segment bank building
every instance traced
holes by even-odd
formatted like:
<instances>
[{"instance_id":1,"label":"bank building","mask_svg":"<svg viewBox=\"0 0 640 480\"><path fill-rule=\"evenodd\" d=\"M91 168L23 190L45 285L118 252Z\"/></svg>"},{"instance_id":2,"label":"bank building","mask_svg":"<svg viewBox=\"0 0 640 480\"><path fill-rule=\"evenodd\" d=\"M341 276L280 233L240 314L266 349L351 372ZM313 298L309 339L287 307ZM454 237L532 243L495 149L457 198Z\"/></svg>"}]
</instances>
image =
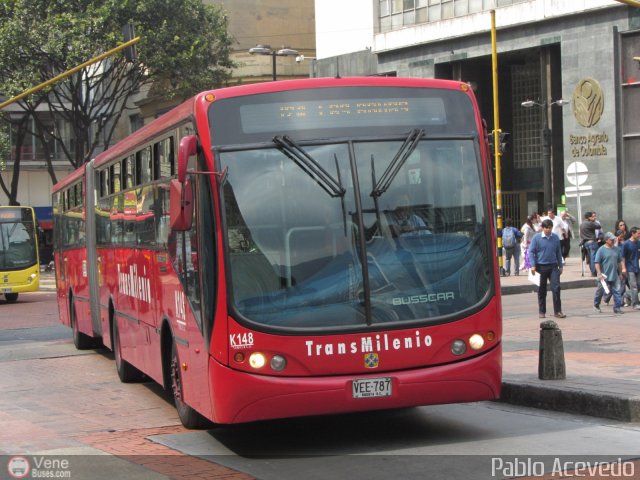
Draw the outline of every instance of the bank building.
<instances>
[{"instance_id":1,"label":"bank building","mask_svg":"<svg viewBox=\"0 0 640 480\"><path fill-rule=\"evenodd\" d=\"M492 74L492 10L496 36L499 112L499 129L509 133L509 143L501 161L503 215L519 227L531 211L545 211L548 204L567 208L578 220L578 213L596 210L606 230L611 230L617 218L624 218L629 226L640 225L640 36L640 2L619 0L414 0L315 0L317 60L309 67L311 76L379 75L453 79L468 83L474 90L489 132L494 129Z\"/></svg>"}]
</instances>

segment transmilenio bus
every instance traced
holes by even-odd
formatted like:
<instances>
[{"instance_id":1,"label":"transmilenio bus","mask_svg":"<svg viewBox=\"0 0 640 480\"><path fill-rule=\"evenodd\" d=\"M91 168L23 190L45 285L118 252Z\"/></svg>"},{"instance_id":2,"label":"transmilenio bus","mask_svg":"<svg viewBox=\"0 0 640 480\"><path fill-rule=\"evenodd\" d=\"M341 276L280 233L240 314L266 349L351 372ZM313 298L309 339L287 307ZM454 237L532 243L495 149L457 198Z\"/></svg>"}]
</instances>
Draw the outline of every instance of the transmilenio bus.
<instances>
[{"instance_id":1,"label":"transmilenio bus","mask_svg":"<svg viewBox=\"0 0 640 480\"><path fill-rule=\"evenodd\" d=\"M124 382L139 380L145 375L172 390L180 418L186 427L198 427L206 419L223 424L286 417L494 399L499 396L501 383L501 311L490 197L490 163L481 119L473 93L465 83L451 81L371 77L311 79L242 86L203 92L162 116L103 153L54 187L55 256L60 319L72 327L77 348L91 347L97 339L114 351L117 372Z\"/></svg>"},{"instance_id":2,"label":"transmilenio bus","mask_svg":"<svg viewBox=\"0 0 640 480\"><path fill-rule=\"evenodd\" d=\"M0 291L8 303L16 302L20 293L38 291L40 279L40 270L38 253L37 234L35 214L32 207L12 206L0 206Z\"/></svg>"}]
</instances>

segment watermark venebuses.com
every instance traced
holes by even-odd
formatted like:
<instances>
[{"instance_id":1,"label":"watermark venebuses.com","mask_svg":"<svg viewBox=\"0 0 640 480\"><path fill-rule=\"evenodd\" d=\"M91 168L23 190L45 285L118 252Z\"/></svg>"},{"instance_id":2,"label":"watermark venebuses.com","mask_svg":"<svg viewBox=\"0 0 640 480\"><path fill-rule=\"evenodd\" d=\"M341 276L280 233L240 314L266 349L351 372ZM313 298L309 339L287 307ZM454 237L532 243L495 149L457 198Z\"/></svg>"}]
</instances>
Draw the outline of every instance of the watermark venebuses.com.
<instances>
[{"instance_id":1,"label":"watermark venebuses.com","mask_svg":"<svg viewBox=\"0 0 640 480\"><path fill-rule=\"evenodd\" d=\"M491 460L491 476L501 478L536 477L555 478L577 477L594 478L635 478L636 461L625 461L620 458L612 462L580 460L565 460L558 457L554 458L552 463L535 460L531 458L520 458L516 457L508 460L496 457Z\"/></svg>"},{"instance_id":2,"label":"watermark venebuses.com","mask_svg":"<svg viewBox=\"0 0 640 480\"><path fill-rule=\"evenodd\" d=\"M8 459L7 464L7 471L11 478L21 479L26 478L71 478L70 463L68 459L54 458L49 458L42 456L13 456Z\"/></svg>"}]
</instances>

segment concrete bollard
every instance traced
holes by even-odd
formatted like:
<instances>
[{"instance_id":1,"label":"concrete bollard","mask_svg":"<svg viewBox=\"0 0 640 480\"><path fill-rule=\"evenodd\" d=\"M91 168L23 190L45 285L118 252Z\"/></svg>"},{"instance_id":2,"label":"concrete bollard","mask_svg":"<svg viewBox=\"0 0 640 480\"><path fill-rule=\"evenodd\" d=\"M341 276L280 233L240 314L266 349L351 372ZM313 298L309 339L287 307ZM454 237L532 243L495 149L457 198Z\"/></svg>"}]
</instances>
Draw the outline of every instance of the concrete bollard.
<instances>
[{"instance_id":1,"label":"concrete bollard","mask_svg":"<svg viewBox=\"0 0 640 480\"><path fill-rule=\"evenodd\" d=\"M539 367L539 379L544 380L554 380L565 379L566 375L562 334L556 321L548 320L540 323Z\"/></svg>"}]
</instances>

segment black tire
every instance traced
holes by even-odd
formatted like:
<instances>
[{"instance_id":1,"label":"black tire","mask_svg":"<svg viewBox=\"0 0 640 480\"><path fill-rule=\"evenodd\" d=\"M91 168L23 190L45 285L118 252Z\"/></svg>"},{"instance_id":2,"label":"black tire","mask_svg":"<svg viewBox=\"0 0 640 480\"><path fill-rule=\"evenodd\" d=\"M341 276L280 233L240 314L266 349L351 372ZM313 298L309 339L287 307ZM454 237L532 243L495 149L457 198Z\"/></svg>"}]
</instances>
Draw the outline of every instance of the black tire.
<instances>
[{"instance_id":1,"label":"black tire","mask_svg":"<svg viewBox=\"0 0 640 480\"><path fill-rule=\"evenodd\" d=\"M14 303L17 301L19 294L17 293L6 293L5 296L6 302L9 303Z\"/></svg>"},{"instance_id":2,"label":"black tire","mask_svg":"<svg viewBox=\"0 0 640 480\"><path fill-rule=\"evenodd\" d=\"M145 376L141 371L122 358L121 347L116 319L113 319L112 344L117 373L122 383L135 383L143 381Z\"/></svg>"},{"instance_id":3,"label":"black tire","mask_svg":"<svg viewBox=\"0 0 640 480\"><path fill-rule=\"evenodd\" d=\"M79 331L79 328L77 322L77 316L76 311L75 304L72 300L70 311L70 319L71 325L73 332L73 341L76 349L81 350L85 350L93 348L94 344L93 339L87 335Z\"/></svg>"},{"instance_id":4,"label":"black tire","mask_svg":"<svg viewBox=\"0 0 640 480\"><path fill-rule=\"evenodd\" d=\"M180 363L176 346L175 341L173 341L171 350L170 373L170 385L179 418L184 427L191 429L200 429L205 428L211 425L209 421L187 404L183 402L182 381L180 369Z\"/></svg>"}]
</instances>

